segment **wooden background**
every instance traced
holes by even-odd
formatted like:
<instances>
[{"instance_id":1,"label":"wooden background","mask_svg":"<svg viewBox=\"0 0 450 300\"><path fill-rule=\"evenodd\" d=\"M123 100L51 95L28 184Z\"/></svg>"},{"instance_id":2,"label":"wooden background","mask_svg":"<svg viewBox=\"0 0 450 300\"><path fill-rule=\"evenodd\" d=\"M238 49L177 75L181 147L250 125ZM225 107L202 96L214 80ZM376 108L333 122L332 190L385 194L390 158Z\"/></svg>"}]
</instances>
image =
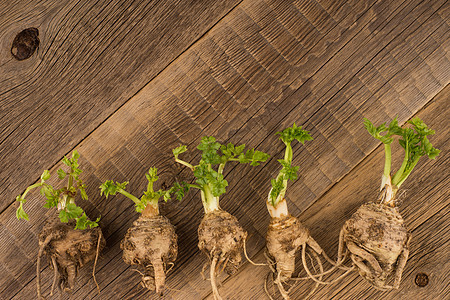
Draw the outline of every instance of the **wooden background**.
<instances>
[{"instance_id":1,"label":"wooden background","mask_svg":"<svg viewBox=\"0 0 450 300\"><path fill-rule=\"evenodd\" d=\"M407 194L400 209L413 236L410 256L399 291L380 292L372 288L355 273L338 283L320 288L312 299L448 299L450 295L449 172L448 139L450 62L450 6L448 1L317 0L289 1L278 0L178 1L81 1L0 1L0 299L35 299L37 235L49 213L41 206L44 202L37 191L31 194L25 208L30 214L30 222L17 221L15 196L37 180L44 169L57 170L63 156L77 148L81 155L82 178L88 185L89 201L78 201L91 218L102 216L100 224L108 243L97 265L97 278L102 292L98 295L91 276L92 264L82 269L72 296L63 295L62 299L159 299L139 285L140 275L122 261L119 243L127 229L137 217L132 202L120 197L100 198L98 186L107 179L130 181L129 192L139 195L147 184L143 174L152 166L159 168L161 185L191 179L191 174L174 163L171 150L182 143L193 150L203 135L215 135L220 142L244 143L271 154L271 158L264 166L254 167L231 164L225 171L229 185L227 194L221 197L221 206L236 216L249 233L248 250L254 260L263 262L264 238L269 219L264 203L272 177L276 176L284 147L274 134L295 122L310 131L315 140L302 145L294 145L294 164L300 166L301 178L289 186L287 194L289 209L309 227L314 237L334 259L340 227L359 205L376 197L383 166L383 147L363 129L362 118L367 117L375 123L388 122L397 115L401 124L417 115L438 133L430 141L443 152L435 161L422 159L403 187ZM203 280L200 274L205 258L197 249L197 228L203 213L198 193L191 193L181 202L172 201L162 205L161 211L176 225L179 238L179 257L167 280L168 290L163 299L212 299L209 282ZM262 285L269 269L244 263L238 273L231 277L221 276L220 292L226 299L266 299ZM27 60L17 61L9 54L15 34L28 27L39 28L41 44L37 53ZM48 295L53 274L46 265L42 270L43 294ZM292 299L300 299L311 283L299 283L292 291ZM430 281L426 287L419 287L413 282L419 272L427 273ZM394 146L394 165L399 166L403 153ZM182 156L188 161L197 161L200 153L193 151Z\"/></svg>"}]
</instances>

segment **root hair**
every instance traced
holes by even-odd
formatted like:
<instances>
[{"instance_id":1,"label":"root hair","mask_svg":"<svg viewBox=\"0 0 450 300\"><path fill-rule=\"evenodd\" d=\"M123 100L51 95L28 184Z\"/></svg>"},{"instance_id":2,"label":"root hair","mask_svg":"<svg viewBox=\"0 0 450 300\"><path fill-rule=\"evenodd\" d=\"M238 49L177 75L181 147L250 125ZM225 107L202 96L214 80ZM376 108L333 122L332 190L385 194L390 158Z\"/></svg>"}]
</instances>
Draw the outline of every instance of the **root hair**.
<instances>
[{"instance_id":1,"label":"root hair","mask_svg":"<svg viewBox=\"0 0 450 300\"><path fill-rule=\"evenodd\" d=\"M205 262L200 273L202 277L203 280L207 280L206 276L205 275L205 271L208 265L207 261L206 264Z\"/></svg>"},{"instance_id":2,"label":"root hair","mask_svg":"<svg viewBox=\"0 0 450 300\"><path fill-rule=\"evenodd\" d=\"M285 300L290 300L290 298L288 294L284 288L282 283L281 280L281 271L278 271L277 273L277 277L275 281L276 284L280 292L280 293Z\"/></svg>"},{"instance_id":3,"label":"root hair","mask_svg":"<svg viewBox=\"0 0 450 300\"><path fill-rule=\"evenodd\" d=\"M314 250L311 250L312 254L316 260L319 266L320 274L319 280L322 280L323 274L323 266L319 256L318 255ZM314 287L308 294L305 298L306 299L307 299L314 294L314 293L317 289L319 285L319 284L317 281ZM314 268L314 264L312 264L313 266ZM303 246L306 247L306 245Z\"/></svg>"},{"instance_id":4,"label":"root hair","mask_svg":"<svg viewBox=\"0 0 450 300\"><path fill-rule=\"evenodd\" d=\"M95 283L99 294L100 294L100 289L96 279L95 274L96 265L98 260L100 244L101 240L101 234L98 235L98 236L96 252L95 260L94 261L93 270L92 274L94 282Z\"/></svg>"},{"instance_id":5,"label":"root hair","mask_svg":"<svg viewBox=\"0 0 450 300\"><path fill-rule=\"evenodd\" d=\"M327 283L321 280L321 276L319 276L320 279L315 278L315 277L310 271L306 261L306 244L303 244L302 247L302 256L301 254L303 266L309 278L310 278L314 281L321 284L327 284ZM323 268L321 267L322 270L320 271L323 271Z\"/></svg>"},{"instance_id":6,"label":"root hair","mask_svg":"<svg viewBox=\"0 0 450 300\"><path fill-rule=\"evenodd\" d=\"M276 264L272 258L268 255L267 251L264 251L264 255L267 261L268 261L268 262L267 266L268 265L271 271L271 272L275 274L277 272L274 266L276 265Z\"/></svg>"},{"instance_id":7,"label":"root hair","mask_svg":"<svg viewBox=\"0 0 450 300\"><path fill-rule=\"evenodd\" d=\"M266 266L269 264L263 263L256 263L251 260L248 255L246 249L246 240L247 240L246 238L243 242L243 246L244 254L246 258L252 265L257 266Z\"/></svg>"},{"instance_id":8,"label":"root hair","mask_svg":"<svg viewBox=\"0 0 450 300\"><path fill-rule=\"evenodd\" d=\"M215 271L218 259L218 255L214 255L212 261L211 260L210 273L210 277L213 295L215 300L222 300L222 299L218 291L215 278L216 273Z\"/></svg>"},{"instance_id":9,"label":"root hair","mask_svg":"<svg viewBox=\"0 0 450 300\"><path fill-rule=\"evenodd\" d=\"M51 288L50 294L52 297L54 289L55 288L58 275L58 269L55 257L52 256L51 258L54 271L53 282Z\"/></svg>"},{"instance_id":10,"label":"root hair","mask_svg":"<svg viewBox=\"0 0 450 300\"><path fill-rule=\"evenodd\" d=\"M38 299L46 299L42 296L41 292L40 275L40 265L41 257L46 246L49 244L53 237L53 234L49 234L45 239L43 243L41 245L40 243L38 254L36 272L37 270L36 278L37 276L37 293Z\"/></svg>"},{"instance_id":11,"label":"root hair","mask_svg":"<svg viewBox=\"0 0 450 300\"><path fill-rule=\"evenodd\" d=\"M271 296L268 290L267 285L268 280L269 282L269 278L272 274L272 280L273 278L273 274L272 272L268 272L268 273L265 279L264 284L264 289L266 294L270 300L274 300Z\"/></svg>"}]
</instances>

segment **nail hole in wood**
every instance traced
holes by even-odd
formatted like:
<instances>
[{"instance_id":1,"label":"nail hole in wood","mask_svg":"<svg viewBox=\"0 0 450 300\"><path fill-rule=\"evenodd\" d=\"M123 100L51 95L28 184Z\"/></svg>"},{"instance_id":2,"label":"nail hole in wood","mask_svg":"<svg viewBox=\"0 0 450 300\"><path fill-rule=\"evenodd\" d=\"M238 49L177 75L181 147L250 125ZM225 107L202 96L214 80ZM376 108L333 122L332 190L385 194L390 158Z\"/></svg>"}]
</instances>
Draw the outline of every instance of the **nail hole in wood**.
<instances>
[{"instance_id":1,"label":"nail hole in wood","mask_svg":"<svg viewBox=\"0 0 450 300\"><path fill-rule=\"evenodd\" d=\"M20 60L18 61L24 60L32 56L38 47L40 42L39 37L39 32L37 28L30 27L24 30L17 34L13 41L11 49L11 53L15 59Z\"/></svg>"},{"instance_id":2,"label":"nail hole in wood","mask_svg":"<svg viewBox=\"0 0 450 300\"><path fill-rule=\"evenodd\" d=\"M428 285L429 281L428 275L424 273L418 273L416 276L415 280L415 284L420 287L426 287L424 286Z\"/></svg>"}]
</instances>

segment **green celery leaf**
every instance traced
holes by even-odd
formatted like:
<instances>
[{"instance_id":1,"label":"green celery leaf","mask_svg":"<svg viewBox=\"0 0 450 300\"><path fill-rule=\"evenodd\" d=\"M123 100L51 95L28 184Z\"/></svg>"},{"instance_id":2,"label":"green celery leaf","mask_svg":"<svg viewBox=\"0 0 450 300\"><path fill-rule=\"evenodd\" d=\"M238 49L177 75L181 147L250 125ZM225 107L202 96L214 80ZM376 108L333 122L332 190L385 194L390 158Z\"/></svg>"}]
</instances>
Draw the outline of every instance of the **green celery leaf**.
<instances>
[{"instance_id":1,"label":"green celery leaf","mask_svg":"<svg viewBox=\"0 0 450 300\"><path fill-rule=\"evenodd\" d=\"M65 155L62 161L63 163L69 167L71 167L71 162Z\"/></svg>"},{"instance_id":2,"label":"green celery leaf","mask_svg":"<svg viewBox=\"0 0 450 300\"><path fill-rule=\"evenodd\" d=\"M54 188L50 187L44 187L41 189L41 193L43 189L44 191L44 195L46 198L46 204L44 204L45 209L46 208L50 208L55 207L58 205L59 201L59 192L52 189Z\"/></svg>"},{"instance_id":3,"label":"green celery leaf","mask_svg":"<svg viewBox=\"0 0 450 300\"><path fill-rule=\"evenodd\" d=\"M224 163L228 161L233 158L237 157L238 156L243 152L245 148L245 144L242 144L238 146L235 146L231 143L226 144L228 145L221 145L220 149L223 154L223 155L221 158L221 162Z\"/></svg>"},{"instance_id":4,"label":"green celery leaf","mask_svg":"<svg viewBox=\"0 0 450 300\"><path fill-rule=\"evenodd\" d=\"M292 142L294 140L296 140L304 144L305 140L306 141L314 139L310 136L309 131L303 130L301 126L296 126L295 122L292 127L289 127L280 132L276 133L280 135L280 139L285 143L288 144Z\"/></svg>"},{"instance_id":5,"label":"green celery leaf","mask_svg":"<svg viewBox=\"0 0 450 300\"><path fill-rule=\"evenodd\" d=\"M95 220L97 221L92 221L87 217L85 213L83 213L82 216L75 218L76 220L76 224L75 229L84 230L88 227L91 228L97 227L100 220L100 217Z\"/></svg>"},{"instance_id":6,"label":"green celery leaf","mask_svg":"<svg viewBox=\"0 0 450 300\"><path fill-rule=\"evenodd\" d=\"M176 157L178 157L178 155L187 151L187 147L186 145L182 145L172 150L173 151L173 155Z\"/></svg>"},{"instance_id":7,"label":"green celery leaf","mask_svg":"<svg viewBox=\"0 0 450 300\"><path fill-rule=\"evenodd\" d=\"M29 221L29 217L27 213L24 211L23 206L23 202L21 202L17 210L16 211L16 215L17 219L24 219L28 221Z\"/></svg>"},{"instance_id":8,"label":"green celery leaf","mask_svg":"<svg viewBox=\"0 0 450 300\"><path fill-rule=\"evenodd\" d=\"M194 168L194 170L193 173L196 178L196 183L201 186L208 184L208 179L210 171L208 165L202 164L201 164Z\"/></svg>"},{"instance_id":9,"label":"green celery leaf","mask_svg":"<svg viewBox=\"0 0 450 300\"><path fill-rule=\"evenodd\" d=\"M49 177L51 176L49 171L47 170L45 170L42 174L40 178L41 178L41 182L43 182L51 178Z\"/></svg>"},{"instance_id":10,"label":"green celery leaf","mask_svg":"<svg viewBox=\"0 0 450 300\"><path fill-rule=\"evenodd\" d=\"M80 156L77 150L74 150L72 153L72 161L74 162L78 161L78 159Z\"/></svg>"},{"instance_id":11,"label":"green celery leaf","mask_svg":"<svg viewBox=\"0 0 450 300\"><path fill-rule=\"evenodd\" d=\"M383 143L385 144L389 144L393 142L393 138L391 137L394 133L389 131L393 131L398 129L398 126L396 126L397 122L396 118L390 123L389 128L389 130L387 126L386 128L386 123L384 123L376 127L366 118L364 118L364 126L373 137L379 140ZM382 135L385 131L386 135Z\"/></svg>"},{"instance_id":12,"label":"green celery leaf","mask_svg":"<svg viewBox=\"0 0 450 300\"><path fill-rule=\"evenodd\" d=\"M82 186L78 186L80 187L78 188L80 192L80 194L83 200L88 200L88 196L85 189L87 187L84 185L80 185Z\"/></svg>"},{"instance_id":13,"label":"green celery leaf","mask_svg":"<svg viewBox=\"0 0 450 300\"><path fill-rule=\"evenodd\" d=\"M57 174L58 174L58 178L62 180L63 179L65 178L67 174L62 169L58 169Z\"/></svg>"},{"instance_id":14,"label":"green celery leaf","mask_svg":"<svg viewBox=\"0 0 450 300\"><path fill-rule=\"evenodd\" d=\"M270 156L269 154L259 151L256 150L253 154L251 164L249 165L254 166L258 166L260 162L265 162Z\"/></svg>"},{"instance_id":15,"label":"green celery leaf","mask_svg":"<svg viewBox=\"0 0 450 300\"><path fill-rule=\"evenodd\" d=\"M114 195L121 189L125 190L126 186L129 183L127 182L120 183L118 182L114 183L112 180L108 180L100 186L101 194L102 195L104 194L107 199L109 195Z\"/></svg>"},{"instance_id":16,"label":"green celery leaf","mask_svg":"<svg viewBox=\"0 0 450 300\"><path fill-rule=\"evenodd\" d=\"M171 192L174 193L177 199L177 200L181 201L182 199L189 190L189 185L188 187L187 183L183 182L181 184L177 182L176 181L171 189Z\"/></svg>"},{"instance_id":17,"label":"green celery leaf","mask_svg":"<svg viewBox=\"0 0 450 300\"><path fill-rule=\"evenodd\" d=\"M162 194L163 198L163 199L166 203L170 198L171 200L171 190L164 191L160 190Z\"/></svg>"},{"instance_id":18,"label":"green celery leaf","mask_svg":"<svg viewBox=\"0 0 450 300\"><path fill-rule=\"evenodd\" d=\"M82 208L78 207L75 203L68 203L64 209L60 211L59 216L61 222L66 223L70 221L68 220L74 219L82 214L83 212Z\"/></svg>"},{"instance_id":19,"label":"green celery leaf","mask_svg":"<svg viewBox=\"0 0 450 300\"><path fill-rule=\"evenodd\" d=\"M235 148L233 144L231 143L226 144L228 145L221 145L220 149L221 151L224 155L226 159L225 161L235 156Z\"/></svg>"},{"instance_id":20,"label":"green celery leaf","mask_svg":"<svg viewBox=\"0 0 450 300\"><path fill-rule=\"evenodd\" d=\"M276 179L271 179L271 183L272 187L270 194L270 197L272 201L272 205L276 204L275 203L275 201L278 196L284 188L283 179L281 176L280 178Z\"/></svg>"},{"instance_id":21,"label":"green celery leaf","mask_svg":"<svg viewBox=\"0 0 450 300\"><path fill-rule=\"evenodd\" d=\"M139 201L141 202L137 202L135 205L135 208L137 212L141 213L145 208L146 207L146 203L142 202L144 201Z\"/></svg>"},{"instance_id":22,"label":"green celery leaf","mask_svg":"<svg viewBox=\"0 0 450 300\"><path fill-rule=\"evenodd\" d=\"M59 190L54 190L54 189L51 185L45 184L41 187L40 194L46 197L46 204L43 206L46 208L56 207L57 206L59 202L59 198L61 191Z\"/></svg>"},{"instance_id":23,"label":"green celery leaf","mask_svg":"<svg viewBox=\"0 0 450 300\"><path fill-rule=\"evenodd\" d=\"M221 158L219 154L216 151L220 149L221 145L221 144L217 142L215 138L211 136L206 136L202 138L201 143L196 148L202 151L202 161L206 164L220 164L221 162Z\"/></svg>"},{"instance_id":24,"label":"green celery leaf","mask_svg":"<svg viewBox=\"0 0 450 300\"><path fill-rule=\"evenodd\" d=\"M299 167L297 166L291 166L290 164L283 160L278 160L283 167L281 171L279 172L283 175L283 179L285 180L289 180L293 181L297 180L298 176L297 174L299 169Z\"/></svg>"},{"instance_id":25,"label":"green celery leaf","mask_svg":"<svg viewBox=\"0 0 450 300\"><path fill-rule=\"evenodd\" d=\"M160 178L157 175L157 168L153 167L149 169L148 173L145 174L148 181L151 182L155 182Z\"/></svg>"},{"instance_id":26,"label":"green celery leaf","mask_svg":"<svg viewBox=\"0 0 450 300\"><path fill-rule=\"evenodd\" d=\"M239 162L242 163L250 163L251 166L255 166L259 165L260 162L263 162L267 160L270 156L267 154L263 152L252 149L248 149L246 153L241 153L238 158Z\"/></svg>"},{"instance_id":27,"label":"green celery leaf","mask_svg":"<svg viewBox=\"0 0 450 300\"><path fill-rule=\"evenodd\" d=\"M245 148L245 144L241 144L241 145L235 147L234 150L234 156L238 156L239 155L243 152Z\"/></svg>"},{"instance_id":28,"label":"green celery leaf","mask_svg":"<svg viewBox=\"0 0 450 300\"><path fill-rule=\"evenodd\" d=\"M218 197L223 194L226 193L226 188L228 185L228 183L224 178L222 174L218 174L218 176L216 177L212 177L215 179L210 180L210 183L212 187L212 194L217 197Z\"/></svg>"},{"instance_id":29,"label":"green celery leaf","mask_svg":"<svg viewBox=\"0 0 450 300\"><path fill-rule=\"evenodd\" d=\"M244 152L239 155L238 159L240 163L250 163L254 154L254 149L248 149L244 154Z\"/></svg>"},{"instance_id":30,"label":"green celery leaf","mask_svg":"<svg viewBox=\"0 0 450 300\"><path fill-rule=\"evenodd\" d=\"M427 153L427 154L430 159L434 159L439 155L440 151L439 149L433 148Z\"/></svg>"}]
</instances>

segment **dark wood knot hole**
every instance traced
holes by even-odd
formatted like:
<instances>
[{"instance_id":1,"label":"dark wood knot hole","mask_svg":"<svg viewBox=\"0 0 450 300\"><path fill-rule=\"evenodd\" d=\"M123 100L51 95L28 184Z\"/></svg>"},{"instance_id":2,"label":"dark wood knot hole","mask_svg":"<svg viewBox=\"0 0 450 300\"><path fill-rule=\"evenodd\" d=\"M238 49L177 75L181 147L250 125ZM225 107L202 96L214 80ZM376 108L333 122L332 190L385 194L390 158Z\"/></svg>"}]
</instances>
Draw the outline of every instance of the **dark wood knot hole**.
<instances>
[{"instance_id":1,"label":"dark wood knot hole","mask_svg":"<svg viewBox=\"0 0 450 300\"><path fill-rule=\"evenodd\" d=\"M426 287L424 286L428 285L429 281L428 275L424 273L418 273L416 276L415 280L415 284L420 287Z\"/></svg>"},{"instance_id":2,"label":"dark wood knot hole","mask_svg":"<svg viewBox=\"0 0 450 300\"><path fill-rule=\"evenodd\" d=\"M38 47L40 42L39 37L39 29L31 27L24 30L17 34L12 43L11 53L15 59L19 60L19 61L27 59L32 56Z\"/></svg>"}]
</instances>

